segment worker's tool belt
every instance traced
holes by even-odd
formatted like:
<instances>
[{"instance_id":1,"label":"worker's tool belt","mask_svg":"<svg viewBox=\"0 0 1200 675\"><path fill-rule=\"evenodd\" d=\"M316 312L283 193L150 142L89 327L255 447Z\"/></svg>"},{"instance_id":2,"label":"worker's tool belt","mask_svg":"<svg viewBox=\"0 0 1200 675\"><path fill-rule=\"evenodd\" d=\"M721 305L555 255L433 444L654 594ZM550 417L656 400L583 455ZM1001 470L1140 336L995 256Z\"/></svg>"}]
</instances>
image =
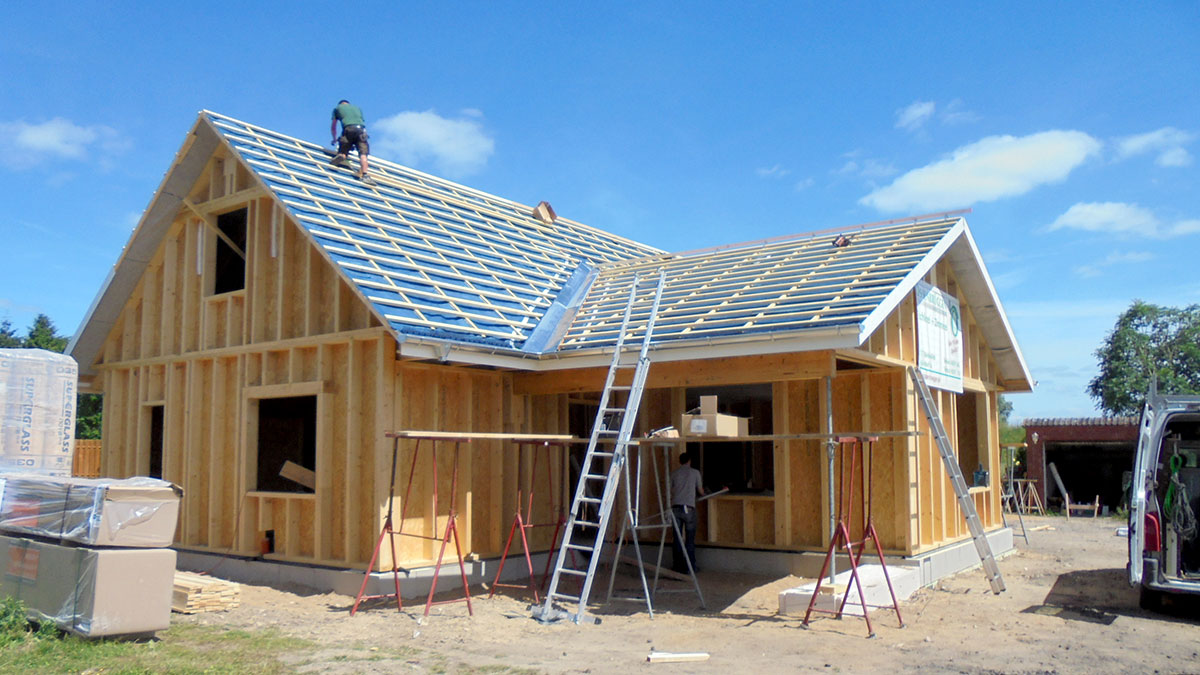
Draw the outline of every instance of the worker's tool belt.
<instances>
[{"instance_id":1,"label":"worker's tool belt","mask_svg":"<svg viewBox=\"0 0 1200 675\"><path fill-rule=\"evenodd\" d=\"M686 513L690 510L695 510L695 506L679 505L673 505L673 509L680 509Z\"/></svg>"}]
</instances>

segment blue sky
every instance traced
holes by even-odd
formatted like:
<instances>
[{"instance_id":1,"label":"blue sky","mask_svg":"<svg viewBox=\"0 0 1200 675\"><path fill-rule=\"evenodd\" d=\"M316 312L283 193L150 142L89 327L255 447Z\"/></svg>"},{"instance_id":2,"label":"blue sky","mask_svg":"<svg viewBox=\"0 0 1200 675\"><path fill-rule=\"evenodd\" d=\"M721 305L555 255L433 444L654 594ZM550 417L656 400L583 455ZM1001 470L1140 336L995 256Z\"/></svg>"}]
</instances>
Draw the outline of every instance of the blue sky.
<instances>
[{"instance_id":1,"label":"blue sky","mask_svg":"<svg viewBox=\"0 0 1200 675\"><path fill-rule=\"evenodd\" d=\"M6 8L0 31L0 238L0 317L23 331L38 312L50 315L62 333L74 333L200 109L210 109L315 142L328 143L329 109L343 96L364 108L376 154L521 202L551 201L559 214L669 250L682 250L963 207L974 209L967 218L1039 388L1034 394L1012 396L1016 418L1097 414L1083 388L1096 371L1094 350L1132 299L1177 306L1200 303L1200 3L1120 3L804 3L357 3L231 3L214 1L177 7L172 3L22 3Z\"/></svg>"}]
</instances>

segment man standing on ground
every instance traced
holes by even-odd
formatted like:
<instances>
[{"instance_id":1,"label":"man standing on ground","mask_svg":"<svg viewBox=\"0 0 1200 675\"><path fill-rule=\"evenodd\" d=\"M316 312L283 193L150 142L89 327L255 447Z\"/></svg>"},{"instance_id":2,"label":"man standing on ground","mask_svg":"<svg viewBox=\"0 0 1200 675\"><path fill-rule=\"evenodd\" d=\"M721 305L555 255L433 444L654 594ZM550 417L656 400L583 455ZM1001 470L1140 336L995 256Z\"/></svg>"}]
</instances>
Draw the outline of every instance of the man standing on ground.
<instances>
[{"instance_id":1,"label":"man standing on ground","mask_svg":"<svg viewBox=\"0 0 1200 675\"><path fill-rule=\"evenodd\" d=\"M680 543L678 535L675 537L673 549L673 569L684 574L689 573L689 566L684 557L690 562L691 569L697 571L695 555L695 537L697 526L696 497L705 495L700 472L691 466L691 454L685 451L679 458L680 466L670 474L672 513L675 520L683 531L685 541Z\"/></svg>"},{"instance_id":2,"label":"man standing on ground","mask_svg":"<svg viewBox=\"0 0 1200 675\"><path fill-rule=\"evenodd\" d=\"M332 142L338 145L337 155L331 160L331 164L342 165L347 159L349 150L352 146L358 150L360 168L357 176L361 179L367 174L369 149L368 138L364 117L360 108L351 104L348 100L342 99L332 112L331 130ZM340 138L337 134L337 125L340 120L342 124L342 132Z\"/></svg>"}]
</instances>

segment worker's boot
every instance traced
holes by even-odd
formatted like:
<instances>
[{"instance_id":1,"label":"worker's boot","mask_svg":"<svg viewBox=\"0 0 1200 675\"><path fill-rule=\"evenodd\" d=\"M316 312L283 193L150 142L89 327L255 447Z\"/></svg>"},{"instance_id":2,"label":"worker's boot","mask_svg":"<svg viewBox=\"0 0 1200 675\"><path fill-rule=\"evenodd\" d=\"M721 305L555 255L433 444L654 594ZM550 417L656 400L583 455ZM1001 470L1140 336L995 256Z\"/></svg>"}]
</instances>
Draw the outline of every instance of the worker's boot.
<instances>
[{"instance_id":1,"label":"worker's boot","mask_svg":"<svg viewBox=\"0 0 1200 675\"><path fill-rule=\"evenodd\" d=\"M331 164L339 166L343 166L346 164L347 158L345 154L337 153L330 161Z\"/></svg>"}]
</instances>

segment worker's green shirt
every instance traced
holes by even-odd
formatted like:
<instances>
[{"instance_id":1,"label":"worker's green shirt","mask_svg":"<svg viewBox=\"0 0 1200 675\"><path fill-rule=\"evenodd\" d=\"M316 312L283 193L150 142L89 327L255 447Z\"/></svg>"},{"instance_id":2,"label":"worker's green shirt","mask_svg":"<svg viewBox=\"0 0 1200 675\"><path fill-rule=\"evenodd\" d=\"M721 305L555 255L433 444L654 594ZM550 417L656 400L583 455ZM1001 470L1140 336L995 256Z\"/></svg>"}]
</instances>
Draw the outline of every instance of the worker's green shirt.
<instances>
[{"instance_id":1,"label":"worker's green shirt","mask_svg":"<svg viewBox=\"0 0 1200 675\"><path fill-rule=\"evenodd\" d=\"M353 125L360 125L365 126L365 121L362 112L357 106L348 103L338 104L333 111L333 118L342 122L343 127Z\"/></svg>"}]
</instances>

